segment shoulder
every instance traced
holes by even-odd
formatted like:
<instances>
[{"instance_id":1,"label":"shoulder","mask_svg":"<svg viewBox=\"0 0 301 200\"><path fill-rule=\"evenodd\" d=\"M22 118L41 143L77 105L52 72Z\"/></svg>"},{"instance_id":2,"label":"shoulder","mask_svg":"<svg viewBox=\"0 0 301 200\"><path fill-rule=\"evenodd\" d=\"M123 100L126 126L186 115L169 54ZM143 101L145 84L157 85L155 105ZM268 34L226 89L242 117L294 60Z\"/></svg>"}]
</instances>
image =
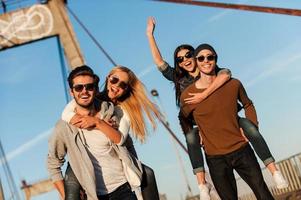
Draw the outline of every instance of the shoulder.
<instances>
[{"instance_id":1,"label":"shoulder","mask_svg":"<svg viewBox=\"0 0 301 200\"><path fill-rule=\"evenodd\" d=\"M68 127L69 125L67 122L61 119L60 119L56 122L55 127L55 129L64 129Z\"/></svg>"},{"instance_id":2,"label":"shoulder","mask_svg":"<svg viewBox=\"0 0 301 200\"><path fill-rule=\"evenodd\" d=\"M232 78L231 77L230 82L232 82L232 84L242 85L240 84L242 84L240 80L236 78Z\"/></svg>"},{"instance_id":3,"label":"shoulder","mask_svg":"<svg viewBox=\"0 0 301 200\"><path fill-rule=\"evenodd\" d=\"M53 130L53 134L56 135L72 135L69 133L77 133L78 131L78 129L74 126L71 125L67 122L61 119L59 120L58 120Z\"/></svg>"},{"instance_id":4,"label":"shoulder","mask_svg":"<svg viewBox=\"0 0 301 200\"><path fill-rule=\"evenodd\" d=\"M99 112L101 117L99 118L104 119L109 119L113 116L114 112L115 111L114 106L112 102L105 101L101 101L100 104L100 110Z\"/></svg>"},{"instance_id":5,"label":"shoulder","mask_svg":"<svg viewBox=\"0 0 301 200\"><path fill-rule=\"evenodd\" d=\"M121 119L127 119L127 120L129 119L129 115L127 111L123 108L120 106L115 106L115 115Z\"/></svg>"}]
</instances>

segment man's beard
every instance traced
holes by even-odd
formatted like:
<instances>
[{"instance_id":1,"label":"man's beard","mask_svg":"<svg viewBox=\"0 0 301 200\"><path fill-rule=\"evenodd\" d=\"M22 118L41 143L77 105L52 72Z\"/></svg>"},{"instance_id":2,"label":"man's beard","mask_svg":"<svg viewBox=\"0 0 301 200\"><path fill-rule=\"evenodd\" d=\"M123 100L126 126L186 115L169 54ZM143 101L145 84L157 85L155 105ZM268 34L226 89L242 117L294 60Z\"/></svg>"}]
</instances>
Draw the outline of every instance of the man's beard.
<instances>
[{"instance_id":1,"label":"man's beard","mask_svg":"<svg viewBox=\"0 0 301 200\"><path fill-rule=\"evenodd\" d=\"M80 101L79 103L77 98L74 98L75 102L76 100L77 105L81 106L83 108L88 109L92 106L93 102L93 100L91 100L91 102L89 104L85 105L86 104L81 104Z\"/></svg>"}]
</instances>

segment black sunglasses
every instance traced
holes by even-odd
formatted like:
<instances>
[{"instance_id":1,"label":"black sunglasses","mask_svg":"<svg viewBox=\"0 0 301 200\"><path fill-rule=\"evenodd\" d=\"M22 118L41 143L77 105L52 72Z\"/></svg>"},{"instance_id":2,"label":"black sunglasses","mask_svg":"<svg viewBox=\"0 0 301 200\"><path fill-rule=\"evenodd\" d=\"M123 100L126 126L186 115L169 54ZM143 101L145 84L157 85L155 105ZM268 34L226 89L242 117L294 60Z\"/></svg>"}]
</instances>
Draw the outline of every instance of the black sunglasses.
<instances>
[{"instance_id":1,"label":"black sunglasses","mask_svg":"<svg viewBox=\"0 0 301 200\"><path fill-rule=\"evenodd\" d=\"M128 84L123 81L119 81L121 80L119 78L114 76L111 76L110 75L109 80L111 84L115 84L119 87L124 90L128 88Z\"/></svg>"},{"instance_id":2,"label":"black sunglasses","mask_svg":"<svg viewBox=\"0 0 301 200\"><path fill-rule=\"evenodd\" d=\"M87 84L77 84L73 86L73 89L77 92L81 92L84 88L88 91L93 91L95 89L95 85L94 83L91 83Z\"/></svg>"},{"instance_id":3,"label":"black sunglasses","mask_svg":"<svg viewBox=\"0 0 301 200\"><path fill-rule=\"evenodd\" d=\"M193 56L193 52L189 51L183 56L176 57L177 64L178 62L179 64L183 62L184 61L184 57L188 59L188 58L192 58Z\"/></svg>"},{"instance_id":4,"label":"black sunglasses","mask_svg":"<svg viewBox=\"0 0 301 200\"><path fill-rule=\"evenodd\" d=\"M206 58L207 60L208 61L213 61L215 59L215 55L210 55L206 56L200 56L195 58L200 62L203 62Z\"/></svg>"}]
</instances>

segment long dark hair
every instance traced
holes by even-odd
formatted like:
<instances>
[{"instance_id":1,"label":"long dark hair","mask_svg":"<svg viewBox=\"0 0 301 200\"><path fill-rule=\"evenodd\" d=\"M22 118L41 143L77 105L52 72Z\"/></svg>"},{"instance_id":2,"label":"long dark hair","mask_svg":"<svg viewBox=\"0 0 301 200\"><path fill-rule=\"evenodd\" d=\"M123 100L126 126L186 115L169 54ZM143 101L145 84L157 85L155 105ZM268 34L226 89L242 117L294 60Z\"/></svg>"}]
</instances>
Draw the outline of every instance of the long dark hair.
<instances>
[{"instance_id":1,"label":"long dark hair","mask_svg":"<svg viewBox=\"0 0 301 200\"><path fill-rule=\"evenodd\" d=\"M174 54L174 69L175 67L174 76L173 74L174 78L175 90L176 104L179 108L180 104L180 100L181 90L179 80L183 78L183 77L188 75L188 72L179 66L178 62L177 61L177 55L180 50L186 49L194 53L194 48L190 45L186 44L182 44L175 49Z\"/></svg>"}]
</instances>

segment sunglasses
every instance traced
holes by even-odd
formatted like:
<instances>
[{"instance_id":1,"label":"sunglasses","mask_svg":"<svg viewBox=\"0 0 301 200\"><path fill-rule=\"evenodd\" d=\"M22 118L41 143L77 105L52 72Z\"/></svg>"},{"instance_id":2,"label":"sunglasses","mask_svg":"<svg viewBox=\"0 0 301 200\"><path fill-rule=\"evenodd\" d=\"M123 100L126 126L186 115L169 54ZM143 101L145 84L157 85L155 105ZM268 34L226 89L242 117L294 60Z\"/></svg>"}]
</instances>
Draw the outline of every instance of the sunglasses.
<instances>
[{"instance_id":1,"label":"sunglasses","mask_svg":"<svg viewBox=\"0 0 301 200\"><path fill-rule=\"evenodd\" d=\"M119 87L124 90L128 88L128 84L123 81L119 81L121 80L119 78L114 76L110 76L109 79L110 83L115 85L115 84Z\"/></svg>"},{"instance_id":2,"label":"sunglasses","mask_svg":"<svg viewBox=\"0 0 301 200\"><path fill-rule=\"evenodd\" d=\"M193 56L193 52L189 51L183 56L176 57L177 64L178 62L179 64L183 62L184 61L184 57L188 59L188 58L192 58Z\"/></svg>"},{"instance_id":3,"label":"sunglasses","mask_svg":"<svg viewBox=\"0 0 301 200\"><path fill-rule=\"evenodd\" d=\"M206 61L204 60L207 59L207 61L213 61L215 59L215 55L210 55L206 56L200 56L195 58L200 62Z\"/></svg>"},{"instance_id":4,"label":"sunglasses","mask_svg":"<svg viewBox=\"0 0 301 200\"><path fill-rule=\"evenodd\" d=\"M94 83L90 83L88 84L78 84L73 86L73 89L77 92L81 92L85 87L86 91L93 91L95 89L95 85Z\"/></svg>"}]
</instances>

